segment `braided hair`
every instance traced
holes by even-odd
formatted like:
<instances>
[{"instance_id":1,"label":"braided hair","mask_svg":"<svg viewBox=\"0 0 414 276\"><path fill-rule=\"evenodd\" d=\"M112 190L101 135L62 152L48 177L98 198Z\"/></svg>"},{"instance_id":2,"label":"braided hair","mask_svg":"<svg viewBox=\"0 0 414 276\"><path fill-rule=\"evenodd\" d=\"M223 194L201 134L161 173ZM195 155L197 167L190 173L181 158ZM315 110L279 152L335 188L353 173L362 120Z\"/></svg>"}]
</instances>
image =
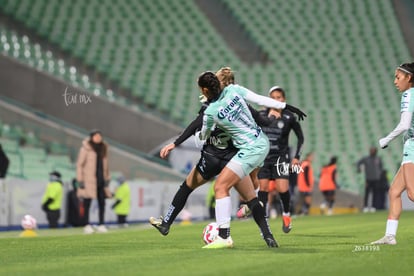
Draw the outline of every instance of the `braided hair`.
<instances>
[{"instance_id":1,"label":"braided hair","mask_svg":"<svg viewBox=\"0 0 414 276\"><path fill-rule=\"evenodd\" d=\"M210 71L206 71L201 74L198 78L198 86L202 88L207 88L208 90L207 96L208 100L208 101L212 101L216 100L219 96L221 92L220 86L220 82L217 77L214 73Z\"/></svg>"}]
</instances>

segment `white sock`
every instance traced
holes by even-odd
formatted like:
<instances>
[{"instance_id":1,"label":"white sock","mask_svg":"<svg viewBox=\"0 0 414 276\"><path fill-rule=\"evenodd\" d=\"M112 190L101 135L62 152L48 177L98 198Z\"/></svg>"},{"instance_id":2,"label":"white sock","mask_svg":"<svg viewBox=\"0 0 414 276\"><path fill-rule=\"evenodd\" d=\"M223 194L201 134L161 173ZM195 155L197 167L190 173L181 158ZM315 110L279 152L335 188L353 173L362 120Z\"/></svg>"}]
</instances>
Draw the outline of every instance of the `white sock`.
<instances>
[{"instance_id":1,"label":"white sock","mask_svg":"<svg viewBox=\"0 0 414 276\"><path fill-rule=\"evenodd\" d=\"M398 227L398 220L396 220L388 219L387 222L386 229L386 233L384 233L388 236L393 235L391 236L396 236L396 234Z\"/></svg>"},{"instance_id":2,"label":"white sock","mask_svg":"<svg viewBox=\"0 0 414 276\"><path fill-rule=\"evenodd\" d=\"M229 196L220 199L216 199L215 213L216 215L216 221L219 226L219 228L230 228L231 214L231 199Z\"/></svg>"},{"instance_id":3,"label":"white sock","mask_svg":"<svg viewBox=\"0 0 414 276\"><path fill-rule=\"evenodd\" d=\"M290 212L284 213L286 212L282 212L282 216L290 216Z\"/></svg>"},{"instance_id":4,"label":"white sock","mask_svg":"<svg viewBox=\"0 0 414 276\"><path fill-rule=\"evenodd\" d=\"M260 187L256 188L258 189L255 189L256 196L258 196L258 193L260 189Z\"/></svg>"}]
</instances>

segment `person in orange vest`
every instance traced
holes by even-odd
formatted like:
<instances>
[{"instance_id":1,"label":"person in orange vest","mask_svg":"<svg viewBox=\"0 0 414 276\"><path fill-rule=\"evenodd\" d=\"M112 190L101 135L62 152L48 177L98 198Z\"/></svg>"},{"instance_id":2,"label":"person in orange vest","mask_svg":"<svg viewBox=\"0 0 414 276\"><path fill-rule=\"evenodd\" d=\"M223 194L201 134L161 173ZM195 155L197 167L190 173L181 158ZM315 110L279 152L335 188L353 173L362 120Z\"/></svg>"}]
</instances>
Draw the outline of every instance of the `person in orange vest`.
<instances>
[{"instance_id":1,"label":"person in orange vest","mask_svg":"<svg viewBox=\"0 0 414 276\"><path fill-rule=\"evenodd\" d=\"M314 185L314 178L312 164L314 158L314 154L315 153L311 152L306 155L305 160L301 164L302 169L298 176L298 190L300 194L300 201L302 204L300 213L308 216L312 198L312 193Z\"/></svg>"},{"instance_id":2,"label":"person in orange vest","mask_svg":"<svg viewBox=\"0 0 414 276\"><path fill-rule=\"evenodd\" d=\"M337 157L333 156L328 164L324 166L321 170L320 178L319 183L319 190L323 193L325 201L321 205L321 213L325 213L326 206L328 208L327 215L332 215L333 211L332 210L335 199L335 192L337 188L336 178L337 176Z\"/></svg>"}]
</instances>

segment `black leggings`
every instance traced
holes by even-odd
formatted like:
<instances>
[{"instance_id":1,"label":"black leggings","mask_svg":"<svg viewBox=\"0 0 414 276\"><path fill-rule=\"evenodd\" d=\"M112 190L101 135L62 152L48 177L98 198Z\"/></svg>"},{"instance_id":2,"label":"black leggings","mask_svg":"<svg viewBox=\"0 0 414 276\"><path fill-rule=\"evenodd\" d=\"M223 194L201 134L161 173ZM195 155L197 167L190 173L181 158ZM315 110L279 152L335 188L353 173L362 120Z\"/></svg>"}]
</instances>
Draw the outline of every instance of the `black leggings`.
<instances>
[{"instance_id":1,"label":"black leggings","mask_svg":"<svg viewBox=\"0 0 414 276\"><path fill-rule=\"evenodd\" d=\"M97 190L97 197L99 213L99 225L104 224L105 206L105 195L104 188L102 187L98 187ZM86 224L90 224L89 221L89 215L90 207L92 199L88 198L89 199L84 199L83 203L84 207L84 211L85 219Z\"/></svg>"}]
</instances>

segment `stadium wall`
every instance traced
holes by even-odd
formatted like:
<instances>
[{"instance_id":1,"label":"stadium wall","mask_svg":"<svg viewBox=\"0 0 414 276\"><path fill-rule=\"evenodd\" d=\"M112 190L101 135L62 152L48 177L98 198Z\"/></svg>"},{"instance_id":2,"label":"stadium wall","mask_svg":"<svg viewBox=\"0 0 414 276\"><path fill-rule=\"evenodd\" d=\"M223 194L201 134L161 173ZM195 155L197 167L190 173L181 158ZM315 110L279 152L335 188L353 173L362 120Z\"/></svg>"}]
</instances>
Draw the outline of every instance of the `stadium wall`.
<instances>
[{"instance_id":1,"label":"stadium wall","mask_svg":"<svg viewBox=\"0 0 414 276\"><path fill-rule=\"evenodd\" d=\"M70 148L75 149L73 161L76 161L78 151L83 140L88 135L72 127L68 127L64 122L59 121L44 114L35 113L29 106L17 106L3 100L0 95L0 117L4 123L12 125L19 125L27 131L31 131L37 133L37 137L43 141L54 141L56 140ZM110 150L109 155L110 170L123 173L127 178L138 178L150 180L157 180L178 181L186 177L165 166L147 159L142 153L133 150L117 143L109 139ZM75 176L75 170L72 176L65 176L71 178ZM19 150L25 151L24 147Z\"/></svg>"},{"instance_id":2,"label":"stadium wall","mask_svg":"<svg viewBox=\"0 0 414 276\"><path fill-rule=\"evenodd\" d=\"M151 114L142 113L125 107L102 97L97 97L88 92L72 86L45 73L36 70L0 54L0 73L1 95L23 103L43 112L88 130L95 128L101 129L105 136L124 144L144 152L148 152L169 138L178 134L183 129L162 120Z\"/></svg>"}]
</instances>

